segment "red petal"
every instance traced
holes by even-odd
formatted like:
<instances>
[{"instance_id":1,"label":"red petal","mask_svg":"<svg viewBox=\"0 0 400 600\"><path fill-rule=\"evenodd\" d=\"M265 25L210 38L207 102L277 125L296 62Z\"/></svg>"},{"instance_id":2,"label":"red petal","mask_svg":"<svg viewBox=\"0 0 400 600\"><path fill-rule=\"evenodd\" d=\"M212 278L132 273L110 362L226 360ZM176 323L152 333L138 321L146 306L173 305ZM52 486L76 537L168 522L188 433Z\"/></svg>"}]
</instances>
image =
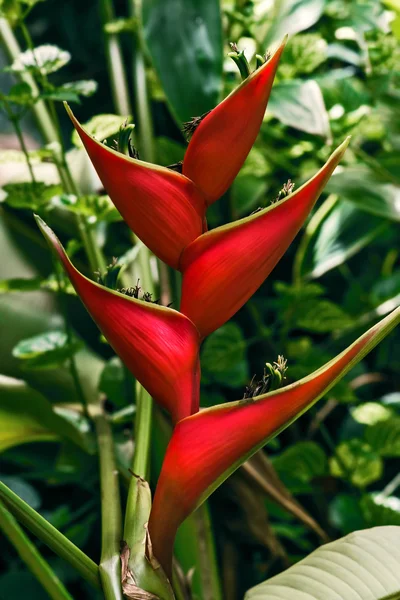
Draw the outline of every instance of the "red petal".
<instances>
[{"instance_id":1,"label":"red petal","mask_svg":"<svg viewBox=\"0 0 400 600\"><path fill-rule=\"evenodd\" d=\"M253 73L235 90L203 119L193 134L184 158L183 167L183 174L196 183L206 196L208 205L220 198L229 187L238 173L250 150L258 134L264 115L278 64L286 42L286 38L267 62Z\"/></svg>"},{"instance_id":2,"label":"red petal","mask_svg":"<svg viewBox=\"0 0 400 600\"><path fill-rule=\"evenodd\" d=\"M173 543L177 528L187 516L205 500L226 478L270 439L294 421L320 398L400 322L400 307L367 332L337 357L309 376L284 388L256 398L222 405L202 411L181 421L176 427L168 447L157 486L149 524L154 553L168 575L170 571Z\"/></svg>"},{"instance_id":3,"label":"red petal","mask_svg":"<svg viewBox=\"0 0 400 600\"><path fill-rule=\"evenodd\" d=\"M347 139L333 154L321 170L311 179L290 196L259 212L243 219L203 234L187 247L183 254L181 261L183 276L181 311L191 319L204 337L219 327L233 316L254 293L267 277L283 255L301 227L345 151L349 141Z\"/></svg>"},{"instance_id":4,"label":"red petal","mask_svg":"<svg viewBox=\"0 0 400 600\"><path fill-rule=\"evenodd\" d=\"M184 248L201 234L205 209L205 201L201 193L187 177L169 169L127 157L102 144L85 132L68 107L67 111L109 196L128 225L151 251L166 263L175 268L179 268L179 258Z\"/></svg>"},{"instance_id":5,"label":"red petal","mask_svg":"<svg viewBox=\"0 0 400 600\"><path fill-rule=\"evenodd\" d=\"M198 357L199 335L194 325L180 313L174 310L131 298L106 288L86 278L70 262L60 242L54 233L40 218L36 217L39 227L52 249L58 256L76 291L95 322L117 354L140 382L159 403L170 412L175 422L198 411L200 370Z\"/></svg>"}]
</instances>

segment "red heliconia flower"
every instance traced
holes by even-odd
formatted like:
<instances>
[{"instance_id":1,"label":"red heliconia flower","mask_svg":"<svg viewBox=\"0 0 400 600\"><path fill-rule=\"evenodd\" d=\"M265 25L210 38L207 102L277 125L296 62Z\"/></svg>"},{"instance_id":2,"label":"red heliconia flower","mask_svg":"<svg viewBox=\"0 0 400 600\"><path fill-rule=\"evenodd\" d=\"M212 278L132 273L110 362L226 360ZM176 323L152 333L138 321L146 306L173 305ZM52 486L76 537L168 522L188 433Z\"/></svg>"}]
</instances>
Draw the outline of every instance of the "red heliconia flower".
<instances>
[{"instance_id":1,"label":"red heliconia flower","mask_svg":"<svg viewBox=\"0 0 400 600\"><path fill-rule=\"evenodd\" d=\"M183 174L192 180L203 192L207 200L207 205L213 203L225 193L235 178L255 141L262 123L278 64L286 43L286 37L271 58L248 77L224 100L204 117L196 129L191 139L183 161Z\"/></svg>"},{"instance_id":2,"label":"red heliconia flower","mask_svg":"<svg viewBox=\"0 0 400 600\"><path fill-rule=\"evenodd\" d=\"M258 397L225 404L204 410L181 421L175 428L165 456L155 495L149 523L149 530L154 554L167 574L171 575L171 563L174 539L177 529L184 519L204 501L220 484L248 458L265 445L267 441L280 432L308 409L320 398L395 327L400 323L400 308L398 308L368 331L338 356L306 378L280 389Z\"/></svg>"},{"instance_id":3,"label":"red heliconia flower","mask_svg":"<svg viewBox=\"0 0 400 600\"><path fill-rule=\"evenodd\" d=\"M160 405L169 411L174 422L198 411L200 370L198 355L199 347L199 335L195 327L188 318L175 310L132 298L102 286L90 280L83 275L72 265L56 235L40 218L36 216L37 223L48 243L61 262L73 286L92 317L107 340L124 363Z\"/></svg>"},{"instance_id":4,"label":"red heliconia flower","mask_svg":"<svg viewBox=\"0 0 400 600\"><path fill-rule=\"evenodd\" d=\"M200 236L185 249L181 259L181 265L183 274L181 311L191 319L203 337L214 331L234 315L254 293L267 277L286 251L303 224L349 144L349 137L335 151L317 174L295 192L282 200L250 216L215 229Z\"/></svg>"},{"instance_id":5,"label":"red heliconia flower","mask_svg":"<svg viewBox=\"0 0 400 600\"><path fill-rule=\"evenodd\" d=\"M285 40L270 59L253 73L232 93L201 120L189 144L183 165L183 175L170 169L130 158L108 147L96 140L83 129L66 103L67 111L108 194L128 225L153 253L173 268L181 269L180 260L183 250L207 229L205 214L206 208L226 191L239 171L255 140L262 122L278 63L285 44Z\"/></svg>"},{"instance_id":6,"label":"red heliconia flower","mask_svg":"<svg viewBox=\"0 0 400 600\"><path fill-rule=\"evenodd\" d=\"M204 197L190 179L170 169L131 158L120 153L97 141L85 131L74 116L67 104L67 111L106 190L118 210L128 225L154 254L173 268L178 269L180 257L184 248L202 233L206 206Z\"/></svg>"}]
</instances>

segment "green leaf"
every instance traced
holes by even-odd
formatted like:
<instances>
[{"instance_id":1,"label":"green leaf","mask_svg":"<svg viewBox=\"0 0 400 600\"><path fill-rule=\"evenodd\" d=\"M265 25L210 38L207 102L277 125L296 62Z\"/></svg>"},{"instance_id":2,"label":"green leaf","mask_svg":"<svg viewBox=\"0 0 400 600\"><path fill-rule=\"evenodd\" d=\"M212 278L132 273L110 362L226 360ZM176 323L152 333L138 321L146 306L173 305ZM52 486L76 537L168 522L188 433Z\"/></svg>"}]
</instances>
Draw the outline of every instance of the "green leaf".
<instances>
[{"instance_id":1,"label":"green leaf","mask_svg":"<svg viewBox=\"0 0 400 600\"><path fill-rule=\"evenodd\" d=\"M57 101L80 102L80 96L89 97L93 95L97 90L97 82L93 80L79 80L81 81L70 82L58 87L52 87L40 95L44 98Z\"/></svg>"},{"instance_id":2,"label":"green leaf","mask_svg":"<svg viewBox=\"0 0 400 600\"><path fill-rule=\"evenodd\" d=\"M118 134L120 129L126 121L130 121L131 117L111 114L101 114L94 117L84 124L84 127L87 132L98 140L102 142ZM76 130L74 130L72 136L72 141L75 146L79 148L83 148L83 144Z\"/></svg>"},{"instance_id":3,"label":"green leaf","mask_svg":"<svg viewBox=\"0 0 400 600\"><path fill-rule=\"evenodd\" d=\"M201 356L202 366L202 374L205 383L209 383L213 382L230 387L237 387L245 384L249 380L248 369L248 364L246 358L246 343L241 330L235 323L228 323L220 328L209 336L205 341Z\"/></svg>"},{"instance_id":4,"label":"green leaf","mask_svg":"<svg viewBox=\"0 0 400 600\"><path fill-rule=\"evenodd\" d=\"M400 457L400 416L392 415L390 419L376 423L366 428L364 435L365 439L373 450L382 457Z\"/></svg>"},{"instance_id":5,"label":"green leaf","mask_svg":"<svg viewBox=\"0 0 400 600\"><path fill-rule=\"evenodd\" d=\"M387 225L387 221L381 218L362 211L350 202L344 200L335 203L327 215L312 233L308 242L307 251L302 262L301 269L302 274L309 278L318 278L330 270L346 262L349 258L357 253L383 232Z\"/></svg>"},{"instance_id":6,"label":"green leaf","mask_svg":"<svg viewBox=\"0 0 400 600\"><path fill-rule=\"evenodd\" d=\"M68 343L67 333L57 330L44 333L31 338L20 341L14 348L12 352L13 356L24 362L23 367L30 369L50 369L63 364L65 361L82 348L82 342L76 339L72 339L72 343Z\"/></svg>"},{"instance_id":7,"label":"green leaf","mask_svg":"<svg viewBox=\"0 0 400 600\"><path fill-rule=\"evenodd\" d=\"M118 18L114 20L107 22L104 26L104 31L108 34L118 34L128 32L133 33L137 28L137 21L133 18Z\"/></svg>"},{"instance_id":8,"label":"green leaf","mask_svg":"<svg viewBox=\"0 0 400 600\"><path fill-rule=\"evenodd\" d=\"M12 87L7 95L7 100L15 104L23 106L30 106L35 103L36 99L34 96L33 91L31 87L28 83L24 82L20 82Z\"/></svg>"},{"instance_id":9,"label":"green leaf","mask_svg":"<svg viewBox=\"0 0 400 600\"><path fill-rule=\"evenodd\" d=\"M369 444L359 439L353 439L341 443L336 449L336 455L330 459L330 471L333 476L350 480L353 485L362 488L380 479L383 473L383 465L382 460Z\"/></svg>"},{"instance_id":10,"label":"green leaf","mask_svg":"<svg viewBox=\"0 0 400 600\"><path fill-rule=\"evenodd\" d=\"M6 195L2 201L13 208L22 209L28 209L34 211L40 210L40 208L48 204L52 197L61 193L62 189L60 185L52 184L46 184L42 182L26 182L22 183L14 183L6 184L3 188Z\"/></svg>"},{"instance_id":11,"label":"green leaf","mask_svg":"<svg viewBox=\"0 0 400 600\"><path fill-rule=\"evenodd\" d=\"M327 185L327 191L337 194L341 198L353 203L361 210L396 221L400 221L400 187L389 183L381 183L377 178L376 174L364 165L353 166L339 169L332 176Z\"/></svg>"},{"instance_id":12,"label":"green leaf","mask_svg":"<svg viewBox=\"0 0 400 600\"><path fill-rule=\"evenodd\" d=\"M376 525L380 526L389 525L395 525L400 526L400 498L392 496L390 497L377 493L364 495L360 502L360 506L362 513L367 525L371 526Z\"/></svg>"},{"instance_id":13,"label":"green leaf","mask_svg":"<svg viewBox=\"0 0 400 600\"><path fill-rule=\"evenodd\" d=\"M304 306L304 310L299 316L296 322L298 327L311 332L320 333L325 333L345 328L351 325L353 321L339 306L328 300L315 299Z\"/></svg>"},{"instance_id":14,"label":"green leaf","mask_svg":"<svg viewBox=\"0 0 400 600\"><path fill-rule=\"evenodd\" d=\"M310 441L305 441L296 443L289 447L278 456L273 458L273 464L279 475L289 475L305 483L311 482L315 478L326 474L328 465L327 461L327 457L322 447L317 443Z\"/></svg>"},{"instance_id":15,"label":"green leaf","mask_svg":"<svg viewBox=\"0 0 400 600\"><path fill-rule=\"evenodd\" d=\"M124 367L121 361L118 357L112 357L106 364L101 374L99 386L99 390L105 394L110 401L114 403L118 407L123 407L125 398L125 374Z\"/></svg>"},{"instance_id":16,"label":"green leaf","mask_svg":"<svg viewBox=\"0 0 400 600\"><path fill-rule=\"evenodd\" d=\"M274 42L282 39L285 34L292 35L305 30L317 23L321 16L325 6L325 0L287 0L284 2L275 2L275 15L262 46L267 46Z\"/></svg>"},{"instance_id":17,"label":"green leaf","mask_svg":"<svg viewBox=\"0 0 400 600\"><path fill-rule=\"evenodd\" d=\"M27 50L19 54L19 55L8 69L12 72L17 73L35 72L39 71L43 75L47 75L56 71L57 71L64 66L70 61L71 57L70 53L61 49L54 45L47 44L37 47L33 50Z\"/></svg>"},{"instance_id":18,"label":"green leaf","mask_svg":"<svg viewBox=\"0 0 400 600\"><path fill-rule=\"evenodd\" d=\"M359 499L355 495L345 494L337 494L334 498L329 507L329 521L339 530L345 534L350 533L357 529L365 527L365 521L360 511Z\"/></svg>"},{"instance_id":19,"label":"green leaf","mask_svg":"<svg viewBox=\"0 0 400 600\"><path fill-rule=\"evenodd\" d=\"M38 510L42 504L40 495L35 489L34 487L19 477L8 475L1 475L1 481L9 488L15 493L23 500L29 504L33 509Z\"/></svg>"},{"instance_id":20,"label":"green leaf","mask_svg":"<svg viewBox=\"0 0 400 600\"><path fill-rule=\"evenodd\" d=\"M282 573L251 589L245 594L245 600L378 600L395 600L400 598L400 571L398 566L400 559L400 527L390 526L386 527L375 527L371 529L352 533L345 537L320 547L303 560Z\"/></svg>"},{"instance_id":21,"label":"green leaf","mask_svg":"<svg viewBox=\"0 0 400 600\"><path fill-rule=\"evenodd\" d=\"M78 197L72 194L62 194L53 197L51 203L53 207L57 207L87 217L87 221L90 225L94 225L99 222L111 223L121 221L122 217L108 196L99 196L94 194Z\"/></svg>"},{"instance_id":22,"label":"green leaf","mask_svg":"<svg viewBox=\"0 0 400 600\"><path fill-rule=\"evenodd\" d=\"M290 81L283 81L275 85L272 90L266 114L270 113L284 124L294 128L314 135L318 135L329 138L330 136L330 128L328 116L321 91L317 82L313 80L292 80Z\"/></svg>"},{"instance_id":23,"label":"green leaf","mask_svg":"<svg viewBox=\"0 0 400 600\"><path fill-rule=\"evenodd\" d=\"M178 122L185 122L210 110L217 104L221 88L222 66L222 32L220 4L218 0L169 0L147 0L143 5L143 14L144 34L153 62L172 111Z\"/></svg>"},{"instance_id":24,"label":"green leaf","mask_svg":"<svg viewBox=\"0 0 400 600\"><path fill-rule=\"evenodd\" d=\"M36 441L51 441L61 437L67 438L82 447L87 448L86 441L77 428L56 413L48 400L39 393L31 388L23 381L0 375L0 451L21 444Z\"/></svg>"},{"instance_id":25,"label":"green leaf","mask_svg":"<svg viewBox=\"0 0 400 600\"><path fill-rule=\"evenodd\" d=\"M367 425L373 425L380 422L385 421L391 418L393 414L391 410L381 404L377 402L366 402L352 409L351 412L353 419L362 424Z\"/></svg>"}]
</instances>

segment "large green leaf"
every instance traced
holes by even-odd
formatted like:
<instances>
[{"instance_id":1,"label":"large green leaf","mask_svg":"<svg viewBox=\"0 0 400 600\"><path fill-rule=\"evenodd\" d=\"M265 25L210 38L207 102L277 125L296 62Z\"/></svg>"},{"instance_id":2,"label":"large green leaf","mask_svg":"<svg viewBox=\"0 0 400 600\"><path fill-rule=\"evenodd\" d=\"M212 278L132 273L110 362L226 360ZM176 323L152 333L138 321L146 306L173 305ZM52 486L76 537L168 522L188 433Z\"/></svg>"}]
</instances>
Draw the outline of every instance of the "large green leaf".
<instances>
[{"instance_id":1,"label":"large green leaf","mask_svg":"<svg viewBox=\"0 0 400 600\"><path fill-rule=\"evenodd\" d=\"M317 82L313 80L301 81L303 80L293 80L289 81L283 81L274 86L271 95L268 106L268 111L271 113L284 124L308 133L325 137L330 137L330 128L328 116L321 91Z\"/></svg>"},{"instance_id":2,"label":"large green leaf","mask_svg":"<svg viewBox=\"0 0 400 600\"><path fill-rule=\"evenodd\" d=\"M236 387L244 385L249 380L248 365L246 357L246 343L241 330L235 323L227 323L211 334L207 339L204 344L201 357L202 365L202 374L204 383L217 383L231 387Z\"/></svg>"},{"instance_id":3,"label":"large green leaf","mask_svg":"<svg viewBox=\"0 0 400 600\"><path fill-rule=\"evenodd\" d=\"M376 176L371 170L364 166L359 165L345 168L334 173L327 185L327 190L339 195L343 199L349 200L361 209L375 215L381 216L396 221L400 221L400 187L389 183L382 183L378 181Z\"/></svg>"},{"instance_id":4,"label":"large green leaf","mask_svg":"<svg viewBox=\"0 0 400 600\"><path fill-rule=\"evenodd\" d=\"M6 449L23 443L56 439L60 436L71 440L77 444L86 447L84 438L80 431L70 421L59 416L45 397L28 386L24 381L0 375L0 452Z\"/></svg>"},{"instance_id":5,"label":"large green leaf","mask_svg":"<svg viewBox=\"0 0 400 600\"><path fill-rule=\"evenodd\" d=\"M325 0L287 0L283 2L279 0L275 0L274 15L272 22L264 41L264 45L269 45L273 42L279 40L286 34L292 35L308 29L318 21L322 14L325 4Z\"/></svg>"},{"instance_id":6,"label":"large green leaf","mask_svg":"<svg viewBox=\"0 0 400 600\"><path fill-rule=\"evenodd\" d=\"M336 203L311 235L308 241L308 246L301 264L301 274L311 278L318 278L328 271L344 263L367 245L376 237L383 232L388 222L384 219L362 211L351 202L344 200Z\"/></svg>"},{"instance_id":7,"label":"large green leaf","mask_svg":"<svg viewBox=\"0 0 400 600\"><path fill-rule=\"evenodd\" d=\"M221 87L222 67L222 41L220 7L218 0L168 0L147 0L143 5L144 35L157 72L175 118L180 122L184 122L213 108L217 103Z\"/></svg>"},{"instance_id":8,"label":"large green leaf","mask_svg":"<svg viewBox=\"0 0 400 600\"><path fill-rule=\"evenodd\" d=\"M345 537L321 547L304 559L284 572L249 590L245 596L245 600L387 600L398 600L400 596L400 527L386 526L352 533Z\"/></svg>"}]
</instances>

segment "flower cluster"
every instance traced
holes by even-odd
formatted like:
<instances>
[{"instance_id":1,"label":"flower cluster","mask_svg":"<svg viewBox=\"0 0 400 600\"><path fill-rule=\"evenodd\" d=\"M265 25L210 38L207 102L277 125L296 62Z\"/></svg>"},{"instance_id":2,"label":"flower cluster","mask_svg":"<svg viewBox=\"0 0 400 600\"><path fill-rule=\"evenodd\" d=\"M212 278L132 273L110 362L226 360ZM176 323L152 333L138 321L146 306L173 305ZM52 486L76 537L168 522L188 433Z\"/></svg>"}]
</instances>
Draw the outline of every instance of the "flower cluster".
<instances>
[{"instance_id":1,"label":"flower cluster","mask_svg":"<svg viewBox=\"0 0 400 600\"><path fill-rule=\"evenodd\" d=\"M250 395L239 401L199 411L200 370L199 353L201 341L231 318L263 283L296 236L346 149L348 140L336 149L323 167L307 182L293 193L293 184L269 206L233 223L207 231L206 209L225 193L239 171L255 140L262 122L278 63L284 47L284 42L269 59L244 80L241 85L214 109L198 120L183 161L182 173L125 156L95 140L80 125L68 108L71 119L108 194L130 228L161 260L182 273L182 297L180 312L109 289L86 278L72 265L55 234L38 218L40 228L61 261L73 285L94 320L117 354L157 402L169 412L175 426L156 489L149 525L153 551L166 573L170 577L174 539L178 526L235 469L317 400L382 338L399 320L399 310L380 322L335 359L305 379L277 390L261 388L258 396Z\"/></svg>"}]
</instances>

